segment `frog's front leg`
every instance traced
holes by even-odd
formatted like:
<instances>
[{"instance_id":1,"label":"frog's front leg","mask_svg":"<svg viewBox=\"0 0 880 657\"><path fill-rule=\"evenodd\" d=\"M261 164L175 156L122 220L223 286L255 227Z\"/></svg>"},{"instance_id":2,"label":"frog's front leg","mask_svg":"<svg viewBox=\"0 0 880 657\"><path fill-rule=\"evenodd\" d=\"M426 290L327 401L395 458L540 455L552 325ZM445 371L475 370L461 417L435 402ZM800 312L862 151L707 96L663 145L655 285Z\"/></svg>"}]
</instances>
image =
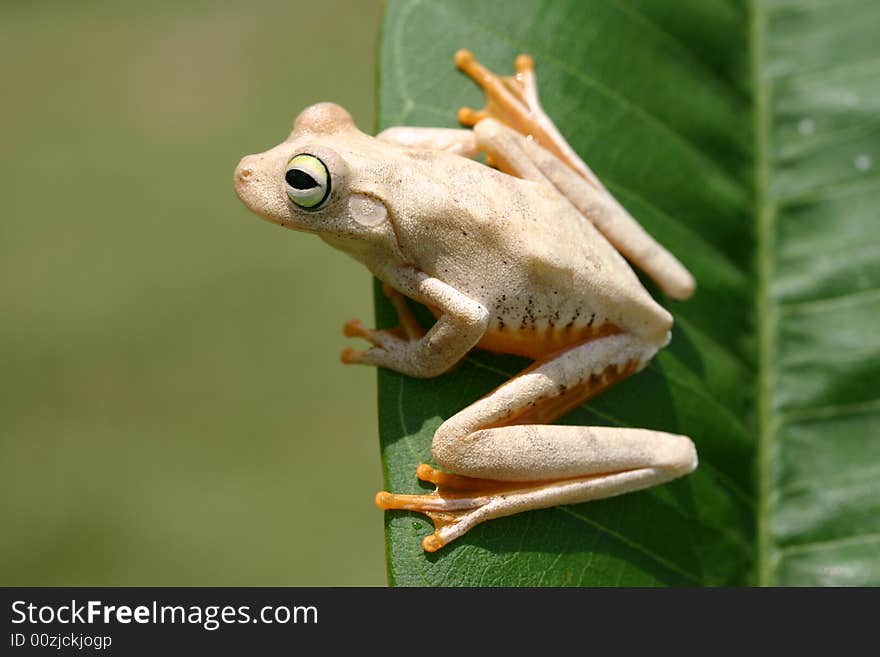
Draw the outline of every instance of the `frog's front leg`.
<instances>
[{"instance_id":1,"label":"frog's front leg","mask_svg":"<svg viewBox=\"0 0 880 657\"><path fill-rule=\"evenodd\" d=\"M435 493L422 495L377 494L376 503L382 509L405 509L423 512L435 522L435 532L422 541L426 551L435 551L482 521L530 510L609 497L663 483L693 471L697 463L695 447L688 437L648 430L627 428L562 426L545 424L644 366L657 349L628 334L617 334L575 346L562 354L531 367L443 423L433 437L432 450L435 461L452 475L422 464L417 471L418 476L437 485Z\"/></svg>"},{"instance_id":2,"label":"frog's front leg","mask_svg":"<svg viewBox=\"0 0 880 657\"><path fill-rule=\"evenodd\" d=\"M440 375L453 367L474 347L486 331L489 314L485 307L443 282L409 266L390 267L382 276L387 285L408 297L438 310L440 316L432 328L423 336L414 317L409 313L402 296L391 295L392 302L397 308L405 338L400 337L391 331L370 331L353 321L346 324L346 335L366 338L374 344L373 348L362 352L347 348L342 352L342 361L347 364L361 364L385 367L414 377L429 378Z\"/></svg>"}]
</instances>

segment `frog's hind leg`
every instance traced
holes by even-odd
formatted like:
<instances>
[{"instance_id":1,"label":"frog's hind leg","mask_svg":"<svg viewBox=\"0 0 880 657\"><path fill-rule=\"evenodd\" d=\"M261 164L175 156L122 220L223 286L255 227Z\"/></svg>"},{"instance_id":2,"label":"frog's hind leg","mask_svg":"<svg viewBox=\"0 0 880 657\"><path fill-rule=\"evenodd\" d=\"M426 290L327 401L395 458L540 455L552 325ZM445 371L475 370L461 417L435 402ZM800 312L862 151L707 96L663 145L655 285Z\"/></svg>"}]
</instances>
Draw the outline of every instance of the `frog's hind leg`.
<instances>
[{"instance_id":1,"label":"frog's hind leg","mask_svg":"<svg viewBox=\"0 0 880 657\"><path fill-rule=\"evenodd\" d=\"M440 128L398 126L387 128L375 137L382 141L411 148L438 150L452 153L472 159L478 155L475 136L471 130Z\"/></svg>"},{"instance_id":2,"label":"frog's hind leg","mask_svg":"<svg viewBox=\"0 0 880 657\"><path fill-rule=\"evenodd\" d=\"M532 59L522 54L516 59L516 77L499 77L481 66L469 51L461 50L455 56L456 64L482 87L487 97L487 107L479 113L464 107L458 112L462 124L474 126L478 150L486 153L491 162L501 170L512 175L554 185L604 236L616 249L650 276L666 294L675 299L687 299L695 289L695 279L676 258L652 238L616 199L608 191L562 136L541 107L538 99Z\"/></svg>"},{"instance_id":3,"label":"frog's hind leg","mask_svg":"<svg viewBox=\"0 0 880 657\"><path fill-rule=\"evenodd\" d=\"M435 460L447 473L422 464L417 471L419 478L437 484L436 492L425 495L397 495L385 492L378 493L376 503L382 509L405 509L423 512L435 522L435 532L423 540L425 550L434 551L458 537L480 522L528 510L604 498L657 485L686 474L696 468L696 452L691 440L683 436L642 429L551 425L545 424L644 366L655 350L624 333L581 344L549 360L537 363L445 422L434 435L432 449Z\"/></svg>"}]
</instances>

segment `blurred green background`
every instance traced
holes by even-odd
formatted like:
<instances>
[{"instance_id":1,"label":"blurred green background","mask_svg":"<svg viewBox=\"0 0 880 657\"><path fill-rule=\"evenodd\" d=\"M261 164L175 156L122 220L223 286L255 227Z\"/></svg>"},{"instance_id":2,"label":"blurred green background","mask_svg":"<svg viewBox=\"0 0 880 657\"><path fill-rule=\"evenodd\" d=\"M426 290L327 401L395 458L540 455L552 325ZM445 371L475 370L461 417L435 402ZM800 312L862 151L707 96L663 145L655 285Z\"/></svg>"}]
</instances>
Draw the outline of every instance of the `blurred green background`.
<instances>
[{"instance_id":1,"label":"blurred green background","mask_svg":"<svg viewBox=\"0 0 880 657\"><path fill-rule=\"evenodd\" d=\"M375 406L375 371L341 366L342 323L353 315L371 320L371 280L366 270L314 238L270 225L249 214L233 194L232 171L242 154L265 150L287 136L293 117L309 103L331 99L347 107L363 130L371 131L380 2L265 0L242 2L84 2L3 2L0 6L0 68L4 89L0 112L3 127L0 320L0 487L0 585L384 585L383 517L371 501L381 482Z\"/></svg>"}]
</instances>

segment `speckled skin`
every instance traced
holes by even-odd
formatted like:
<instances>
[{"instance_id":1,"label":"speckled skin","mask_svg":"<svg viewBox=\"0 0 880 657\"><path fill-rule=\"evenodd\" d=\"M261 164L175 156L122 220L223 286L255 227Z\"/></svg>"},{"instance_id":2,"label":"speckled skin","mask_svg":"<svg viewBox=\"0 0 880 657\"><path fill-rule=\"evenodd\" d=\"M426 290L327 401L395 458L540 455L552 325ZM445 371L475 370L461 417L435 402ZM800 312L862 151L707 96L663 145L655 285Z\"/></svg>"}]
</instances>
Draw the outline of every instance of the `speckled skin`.
<instances>
[{"instance_id":1,"label":"speckled skin","mask_svg":"<svg viewBox=\"0 0 880 657\"><path fill-rule=\"evenodd\" d=\"M405 147L366 135L357 128L346 111L336 105L324 103L307 108L296 120L293 131L286 141L264 154L245 157L238 168L237 189L243 201L262 217L285 226L313 232L363 262L380 279L390 260L413 267L444 282L489 309L488 330L578 328L609 323L661 347L666 343L673 319L645 290L624 259L567 199L550 186L511 176L445 150ZM284 167L293 154L312 153L327 163L333 182L331 196L321 210L307 213L288 201L283 180ZM364 223L351 200L360 196L380 202L386 212L380 222ZM243 178L240 173L250 167L255 173Z\"/></svg>"},{"instance_id":2,"label":"speckled skin","mask_svg":"<svg viewBox=\"0 0 880 657\"><path fill-rule=\"evenodd\" d=\"M693 290L694 280L675 258L653 240L613 198L560 136L539 106L529 58L516 60L520 76L499 84L466 53L455 61L492 93L499 120L486 111L474 113L475 130L393 128L374 138L359 131L346 111L330 102L313 105L298 115L289 138L268 152L243 158L235 172L235 190L246 205L263 218L287 227L310 232L361 261L382 281L402 320L398 331L369 331L354 319L346 325L346 335L368 339L374 348L361 352L345 349L342 361L387 367L415 377L433 377L450 369L474 347L533 357L536 364L447 420L437 429L432 442L433 458L446 472L422 465L416 474L439 487L432 495L377 494L379 507L418 510L433 518L437 530L423 541L426 550L435 551L481 521L526 510L605 497L659 484L692 471L698 463L694 445L687 437L640 429L601 427L559 427L549 422L642 367L668 342L673 317L649 296L619 251L643 268L672 297L685 299ZM284 180L289 160L303 152L319 158L329 173L331 192L321 207L307 210L294 203ZM405 297L427 304L438 320L425 334L405 306ZM520 132L526 124L547 138L541 145ZM500 171L469 159L485 152Z\"/></svg>"}]
</instances>

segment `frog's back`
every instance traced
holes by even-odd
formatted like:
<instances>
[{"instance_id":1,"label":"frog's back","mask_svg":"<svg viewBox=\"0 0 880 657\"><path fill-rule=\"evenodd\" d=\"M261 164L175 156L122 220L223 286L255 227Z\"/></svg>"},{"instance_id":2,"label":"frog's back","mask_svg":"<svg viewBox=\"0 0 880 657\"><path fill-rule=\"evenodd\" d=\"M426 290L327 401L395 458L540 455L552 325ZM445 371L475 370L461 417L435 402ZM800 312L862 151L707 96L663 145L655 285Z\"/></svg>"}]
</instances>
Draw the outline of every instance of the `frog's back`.
<instances>
[{"instance_id":1,"label":"frog's back","mask_svg":"<svg viewBox=\"0 0 880 657\"><path fill-rule=\"evenodd\" d=\"M490 311L489 329L478 347L537 358L591 338L622 332L635 333L660 346L666 342L672 317L651 298L625 260L584 216L551 186L522 180L460 157L436 153L427 169L437 182L433 193L453 190L452 199L437 205L446 210L403 233L408 237L405 250L414 254L416 262L426 271L483 303Z\"/></svg>"}]
</instances>

